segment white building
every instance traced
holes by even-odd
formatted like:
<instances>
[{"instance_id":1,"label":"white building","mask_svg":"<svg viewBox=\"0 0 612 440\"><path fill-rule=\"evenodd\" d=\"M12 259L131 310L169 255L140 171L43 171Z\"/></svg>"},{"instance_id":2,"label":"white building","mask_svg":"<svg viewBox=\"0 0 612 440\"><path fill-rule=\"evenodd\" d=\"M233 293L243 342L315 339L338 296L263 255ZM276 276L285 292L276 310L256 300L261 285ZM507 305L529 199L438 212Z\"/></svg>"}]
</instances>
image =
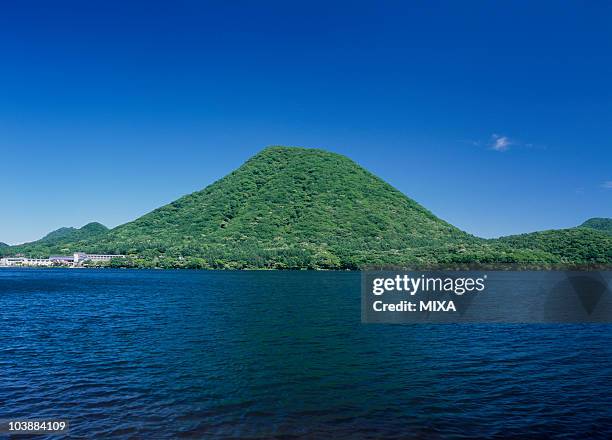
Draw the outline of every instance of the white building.
<instances>
[{"instance_id":1,"label":"white building","mask_svg":"<svg viewBox=\"0 0 612 440\"><path fill-rule=\"evenodd\" d=\"M49 259L52 263L57 264L63 264L61 265L68 264L73 264L74 262L74 257L72 256L64 256L54 255L49 257Z\"/></svg>"},{"instance_id":2,"label":"white building","mask_svg":"<svg viewBox=\"0 0 612 440\"><path fill-rule=\"evenodd\" d=\"M52 264L52 262L48 259L39 259L25 258L25 263L24 261L23 265L32 266L40 266L44 267L53 265Z\"/></svg>"},{"instance_id":3,"label":"white building","mask_svg":"<svg viewBox=\"0 0 612 440\"><path fill-rule=\"evenodd\" d=\"M94 254L87 254L80 252L74 254L71 256L51 256L47 258L6 257L0 258L0 267L27 266L34 266L43 267L59 265L66 266L76 266L88 261L95 262L108 262L115 258L126 258L126 255Z\"/></svg>"},{"instance_id":4,"label":"white building","mask_svg":"<svg viewBox=\"0 0 612 440\"><path fill-rule=\"evenodd\" d=\"M15 266L22 265L23 261L27 259L20 257L2 257L4 258L0 258L0 266L7 266L5 267L11 266Z\"/></svg>"},{"instance_id":5,"label":"white building","mask_svg":"<svg viewBox=\"0 0 612 440\"><path fill-rule=\"evenodd\" d=\"M50 266L54 263L49 259L28 258L22 257L6 257L4 258L0 258L0 266L10 267L11 266L41 266L45 267Z\"/></svg>"},{"instance_id":6,"label":"white building","mask_svg":"<svg viewBox=\"0 0 612 440\"><path fill-rule=\"evenodd\" d=\"M110 261L114 258L125 258L125 255L119 255L97 254L74 253L74 263L76 264L81 263L86 261L101 262L106 262Z\"/></svg>"}]
</instances>

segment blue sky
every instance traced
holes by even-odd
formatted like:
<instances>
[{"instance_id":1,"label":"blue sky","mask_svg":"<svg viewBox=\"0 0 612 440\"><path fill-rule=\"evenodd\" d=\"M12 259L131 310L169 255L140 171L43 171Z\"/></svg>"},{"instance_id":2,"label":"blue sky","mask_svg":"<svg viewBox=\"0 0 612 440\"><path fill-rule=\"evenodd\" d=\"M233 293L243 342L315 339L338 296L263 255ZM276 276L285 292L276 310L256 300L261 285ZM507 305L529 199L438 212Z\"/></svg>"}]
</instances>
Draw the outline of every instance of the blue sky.
<instances>
[{"instance_id":1,"label":"blue sky","mask_svg":"<svg viewBox=\"0 0 612 440\"><path fill-rule=\"evenodd\" d=\"M576 225L593 216L612 217L612 5L608 2L265 2L181 2L38 2L24 1L0 6L0 165L3 173L0 194L0 240L11 244L36 239L53 229L99 221L111 227L127 222L184 194L201 189L232 170L267 145L293 145L323 148L349 156L446 220L474 234L487 237Z\"/></svg>"}]
</instances>

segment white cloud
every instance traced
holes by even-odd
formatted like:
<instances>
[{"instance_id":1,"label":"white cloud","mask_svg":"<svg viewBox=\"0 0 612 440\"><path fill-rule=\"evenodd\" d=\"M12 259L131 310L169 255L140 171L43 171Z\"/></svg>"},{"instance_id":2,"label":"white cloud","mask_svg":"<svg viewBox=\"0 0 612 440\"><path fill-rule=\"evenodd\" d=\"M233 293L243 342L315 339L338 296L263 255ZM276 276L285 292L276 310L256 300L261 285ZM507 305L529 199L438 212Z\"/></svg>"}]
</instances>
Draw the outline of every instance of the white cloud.
<instances>
[{"instance_id":1,"label":"white cloud","mask_svg":"<svg viewBox=\"0 0 612 440\"><path fill-rule=\"evenodd\" d=\"M487 148L499 152L504 152L514 148L531 149L546 149L547 146L533 143L527 143L508 136L496 133L494 133L487 139L470 139L460 141L477 147Z\"/></svg>"},{"instance_id":2,"label":"white cloud","mask_svg":"<svg viewBox=\"0 0 612 440\"><path fill-rule=\"evenodd\" d=\"M513 142L506 136L499 135L497 134L493 134L492 137L491 147L493 150L502 152L508 150L511 145L513 145Z\"/></svg>"},{"instance_id":3,"label":"white cloud","mask_svg":"<svg viewBox=\"0 0 612 440\"><path fill-rule=\"evenodd\" d=\"M603 182L602 187L605 189L612 189L612 180L608 181Z\"/></svg>"}]
</instances>

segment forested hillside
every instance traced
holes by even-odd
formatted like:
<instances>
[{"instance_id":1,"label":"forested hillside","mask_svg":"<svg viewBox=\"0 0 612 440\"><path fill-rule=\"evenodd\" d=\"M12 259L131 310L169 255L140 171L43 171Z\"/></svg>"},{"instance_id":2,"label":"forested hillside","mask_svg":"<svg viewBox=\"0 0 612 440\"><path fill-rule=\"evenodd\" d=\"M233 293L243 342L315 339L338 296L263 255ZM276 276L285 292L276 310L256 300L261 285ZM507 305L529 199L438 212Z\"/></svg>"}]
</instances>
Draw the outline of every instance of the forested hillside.
<instances>
[{"instance_id":1,"label":"forested hillside","mask_svg":"<svg viewBox=\"0 0 612 440\"><path fill-rule=\"evenodd\" d=\"M100 223L92 222L80 228L68 227L61 228L51 232L39 240L32 242L6 248L1 250L0 254L23 254L29 256L38 256L47 257L51 254L56 254L75 251L86 243L90 244L108 232L108 228Z\"/></svg>"},{"instance_id":2,"label":"forested hillside","mask_svg":"<svg viewBox=\"0 0 612 440\"><path fill-rule=\"evenodd\" d=\"M612 234L612 219L608 218L591 218L582 224L580 227L593 229L610 234Z\"/></svg>"},{"instance_id":3,"label":"forested hillside","mask_svg":"<svg viewBox=\"0 0 612 440\"><path fill-rule=\"evenodd\" d=\"M80 229L62 228L33 243L1 249L0 254L24 253L30 256L45 257L52 253L84 252L125 254L131 257L118 263L146 267L240 268L303 268L354 269L366 266L397 265L403 266L465 264L499 264L514 263L530 265L580 264L612 265L612 236L603 232L610 219L592 219L578 228L540 232L486 240L471 235L438 218L419 204L344 156L315 149L283 147L270 147L250 159L238 169L202 190L192 193L135 220L110 230L95 222Z\"/></svg>"}]
</instances>

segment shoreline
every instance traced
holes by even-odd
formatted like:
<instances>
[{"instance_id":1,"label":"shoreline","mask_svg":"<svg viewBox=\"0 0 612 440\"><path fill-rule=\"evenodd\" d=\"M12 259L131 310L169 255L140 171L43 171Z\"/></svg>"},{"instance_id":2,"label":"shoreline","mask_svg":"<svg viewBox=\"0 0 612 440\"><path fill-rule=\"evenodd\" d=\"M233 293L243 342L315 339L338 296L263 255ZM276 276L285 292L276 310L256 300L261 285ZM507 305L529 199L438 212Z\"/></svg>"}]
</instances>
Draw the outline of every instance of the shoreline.
<instances>
[{"instance_id":1,"label":"shoreline","mask_svg":"<svg viewBox=\"0 0 612 440\"><path fill-rule=\"evenodd\" d=\"M450 266L427 266L419 267L413 266L409 267L389 266L366 267L353 269L345 268L259 268L255 267L249 268L199 268L177 267L132 267L84 266L0 266L0 270L5 269L50 270L64 269L77 270L145 270L168 271L197 271L250 272L258 271L275 272L299 271L318 272L362 272L401 271L424 272L447 271L501 271L505 272L520 271L562 271L575 272L596 271L605 272L612 271L612 266L582 265L569 266L557 265L507 265L503 266L487 265L460 265Z\"/></svg>"}]
</instances>

